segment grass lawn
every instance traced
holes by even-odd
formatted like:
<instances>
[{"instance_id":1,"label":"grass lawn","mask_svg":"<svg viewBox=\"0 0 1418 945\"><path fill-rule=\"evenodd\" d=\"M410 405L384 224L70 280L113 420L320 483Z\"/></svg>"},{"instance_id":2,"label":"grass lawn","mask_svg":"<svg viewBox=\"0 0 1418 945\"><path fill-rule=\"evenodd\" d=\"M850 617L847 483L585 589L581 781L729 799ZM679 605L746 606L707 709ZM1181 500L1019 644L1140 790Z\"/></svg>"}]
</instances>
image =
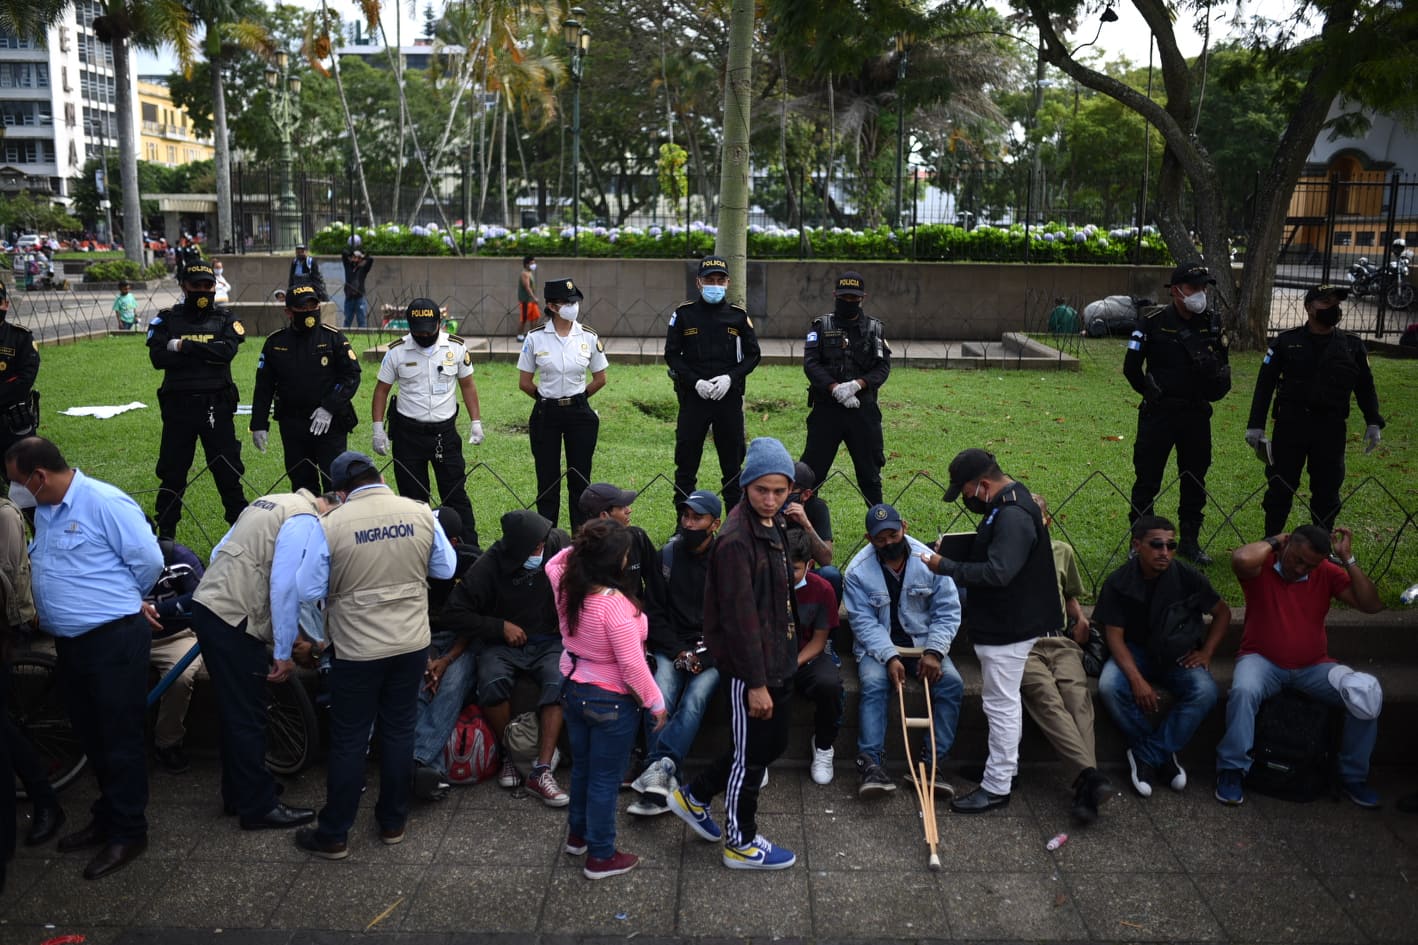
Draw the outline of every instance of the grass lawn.
<instances>
[{"instance_id":1,"label":"grass lawn","mask_svg":"<svg viewBox=\"0 0 1418 945\"><path fill-rule=\"evenodd\" d=\"M958 506L941 503L948 463L959 449L980 445L996 453L1006 471L1048 497L1056 517L1054 534L1075 544L1091 590L1126 554L1127 509L1137 398L1121 376L1122 340L1085 341L1080 372L895 370L882 396L888 458L884 475L886 499L897 504L915 535L974 529L974 521ZM155 465L159 430L155 393L159 380L139 336L98 339L45 349L38 387L43 393L43 434L58 442L71 463L128 491L150 511L156 491ZM1355 550L1389 602L1418 578L1418 542L1411 517L1418 509L1418 457L1410 411L1418 401L1418 360L1372 359L1387 426L1380 449L1365 457L1360 442L1364 423L1356 409L1351 415L1343 523L1356 530ZM675 400L663 367L611 365L607 388L593 399L603 424L592 478L645 491L633 515L657 543L673 531L672 489ZM1263 469L1242 441L1259 354L1236 355L1234 392L1215 407L1213 464L1207 482L1211 498L1202 539L1218 562L1208 571L1219 590L1234 602L1240 597L1224 558L1229 549L1262 533ZM487 440L479 447L464 446L470 465L469 489L485 545L497 537L500 514L533 503L536 485L525 430L531 403L517 388L517 370L511 363L484 363L476 373ZM804 446L805 378L798 367L761 367L750 377L746 409L747 434L779 437L796 457ZM832 508L839 565L862 543L864 505L856 491L844 449L823 494ZM178 539L205 554L225 530L214 486L205 475L190 489ZM237 417L251 495L284 489L278 434L264 456L251 447L244 417ZM356 402L363 422L350 436L350 447L370 451L369 405L377 364L364 363L364 381ZM76 405L119 404L137 400L150 406L107 420L58 416L57 411ZM249 402L261 338L249 338L233 367L243 402ZM1168 479L1158 509L1175 517L1177 484ZM701 485L718 473L711 444L701 466ZM199 453L194 476L206 464Z\"/></svg>"}]
</instances>

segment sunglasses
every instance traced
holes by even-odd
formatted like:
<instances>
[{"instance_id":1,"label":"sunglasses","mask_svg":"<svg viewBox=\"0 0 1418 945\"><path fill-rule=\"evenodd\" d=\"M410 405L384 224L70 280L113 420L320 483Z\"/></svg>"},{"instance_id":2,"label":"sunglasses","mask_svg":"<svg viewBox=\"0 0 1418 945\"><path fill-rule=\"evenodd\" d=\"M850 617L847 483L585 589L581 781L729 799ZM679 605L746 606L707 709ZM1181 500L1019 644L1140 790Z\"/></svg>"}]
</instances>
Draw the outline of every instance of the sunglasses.
<instances>
[{"instance_id":1,"label":"sunglasses","mask_svg":"<svg viewBox=\"0 0 1418 945\"><path fill-rule=\"evenodd\" d=\"M1147 545L1154 550L1160 550L1165 549L1169 551L1176 551L1179 545L1178 540L1164 540L1156 539L1147 541Z\"/></svg>"}]
</instances>

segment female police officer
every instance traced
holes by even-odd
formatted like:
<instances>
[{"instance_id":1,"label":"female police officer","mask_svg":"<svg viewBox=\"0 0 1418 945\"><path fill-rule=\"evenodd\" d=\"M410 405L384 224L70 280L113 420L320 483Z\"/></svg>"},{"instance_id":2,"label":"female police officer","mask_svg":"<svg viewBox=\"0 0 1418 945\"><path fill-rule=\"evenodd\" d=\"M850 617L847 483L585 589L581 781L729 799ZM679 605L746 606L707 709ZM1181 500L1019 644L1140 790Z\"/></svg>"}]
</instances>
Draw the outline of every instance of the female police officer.
<instances>
[{"instance_id":1,"label":"female police officer","mask_svg":"<svg viewBox=\"0 0 1418 945\"><path fill-rule=\"evenodd\" d=\"M586 517L579 509L579 500L590 479L600 417L589 407L588 398L605 386L607 362L603 345L595 331L579 322L580 304L585 297L570 278L546 282L543 295L550 322L526 335L518 362L520 389L536 401L529 422L529 437L537 477L537 512L552 523L558 522L560 461L564 441L567 471L566 486L573 533Z\"/></svg>"}]
</instances>

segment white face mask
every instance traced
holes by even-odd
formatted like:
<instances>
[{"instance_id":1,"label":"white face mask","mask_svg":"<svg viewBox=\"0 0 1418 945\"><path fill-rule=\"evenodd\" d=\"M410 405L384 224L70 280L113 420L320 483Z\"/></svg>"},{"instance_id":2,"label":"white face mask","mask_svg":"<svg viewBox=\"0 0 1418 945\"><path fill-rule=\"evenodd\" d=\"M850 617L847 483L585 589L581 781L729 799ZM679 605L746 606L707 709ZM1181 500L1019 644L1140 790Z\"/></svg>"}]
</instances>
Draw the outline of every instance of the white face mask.
<instances>
[{"instance_id":1,"label":"white face mask","mask_svg":"<svg viewBox=\"0 0 1418 945\"><path fill-rule=\"evenodd\" d=\"M1183 298L1183 306L1189 311L1194 314L1198 314L1206 310L1207 304L1207 297L1206 293L1203 289Z\"/></svg>"},{"instance_id":2,"label":"white face mask","mask_svg":"<svg viewBox=\"0 0 1418 945\"><path fill-rule=\"evenodd\" d=\"M562 306L556 314L561 318L567 321L574 322L578 321L579 309L579 303L573 302Z\"/></svg>"},{"instance_id":3,"label":"white face mask","mask_svg":"<svg viewBox=\"0 0 1418 945\"><path fill-rule=\"evenodd\" d=\"M537 264L534 262L528 265L529 271L535 271L537 268Z\"/></svg>"},{"instance_id":4,"label":"white face mask","mask_svg":"<svg viewBox=\"0 0 1418 945\"><path fill-rule=\"evenodd\" d=\"M794 585L795 589L800 589L804 588L807 584L807 578L805 574L801 581L798 582Z\"/></svg>"}]
</instances>

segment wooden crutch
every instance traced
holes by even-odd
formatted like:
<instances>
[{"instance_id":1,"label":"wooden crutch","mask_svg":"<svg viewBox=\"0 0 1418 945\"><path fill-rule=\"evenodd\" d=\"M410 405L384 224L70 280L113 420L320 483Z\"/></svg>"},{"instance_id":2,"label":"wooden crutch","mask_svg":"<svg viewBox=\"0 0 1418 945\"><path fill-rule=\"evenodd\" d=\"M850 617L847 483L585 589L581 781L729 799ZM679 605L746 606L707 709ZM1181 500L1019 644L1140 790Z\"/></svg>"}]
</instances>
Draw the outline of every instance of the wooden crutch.
<instances>
[{"instance_id":1,"label":"wooden crutch","mask_svg":"<svg viewBox=\"0 0 1418 945\"><path fill-rule=\"evenodd\" d=\"M920 808L926 842L929 852L929 869L935 871L941 870L941 861L937 849L939 841L935 811L935 789L937 773L937 756L933 720L932 698L929 686L925 687L926 717L909 717L905 708L904 685L898 685L897 689L904 743L911 779L915 788ZM931 761L928 778L925 762L912 758L910 729L925 728L930 734ZM923 648L898 648L898 655L903 659L920 658L923 653Z\"/></svg>"}]
</instances>

